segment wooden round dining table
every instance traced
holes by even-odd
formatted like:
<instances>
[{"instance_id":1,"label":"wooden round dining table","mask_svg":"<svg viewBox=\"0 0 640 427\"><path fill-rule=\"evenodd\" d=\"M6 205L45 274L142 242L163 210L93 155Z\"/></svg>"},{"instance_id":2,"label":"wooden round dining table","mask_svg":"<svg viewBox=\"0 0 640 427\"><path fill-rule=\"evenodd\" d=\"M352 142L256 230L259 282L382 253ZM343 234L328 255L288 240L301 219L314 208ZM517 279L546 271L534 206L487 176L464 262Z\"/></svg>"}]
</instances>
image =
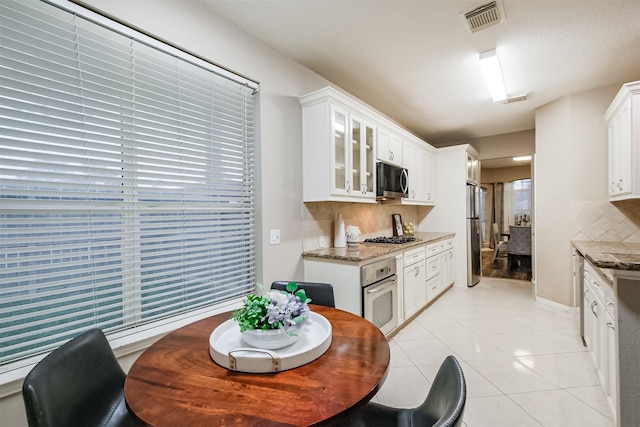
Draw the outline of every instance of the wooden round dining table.
<instances>
[{"instance_id":1,"label":"wooden round dining table","mask_svg":"<svg viewBox=\"0 0 640 427\"><path fill-rule=\"evenodd\" d=\"M312 310L328 319L332 327L332 342L327 351L314 361L293 369L274 373L245 373L232 371L215 363L209 354L209 338L213 330L232 316L230 312L209 317L175 330L159 340L142 353L129 370L125 383L125 400L132 411L148 425L160 427L219 426L235 425L250 426L296 426L320 424L348 415L348 410L364 404L374 396L386 378L390 359L390 350L387 340L378 328L363 318L342 310L310 304Z\"/></svg>"}]
</instances>

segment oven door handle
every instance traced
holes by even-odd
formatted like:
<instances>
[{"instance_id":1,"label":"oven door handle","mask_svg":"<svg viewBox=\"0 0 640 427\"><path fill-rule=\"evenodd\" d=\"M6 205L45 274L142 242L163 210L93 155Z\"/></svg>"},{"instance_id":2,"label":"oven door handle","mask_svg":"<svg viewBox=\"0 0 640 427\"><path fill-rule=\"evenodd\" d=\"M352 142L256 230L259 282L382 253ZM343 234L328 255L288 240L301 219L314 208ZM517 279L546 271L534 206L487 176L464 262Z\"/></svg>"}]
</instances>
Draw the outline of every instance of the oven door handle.
<instances>
[{"instance_id":1,"label":"oven door handle","mask_svg":"<svg viewBox=\"0 0 640 427\"><path fill-rule=\"evenodd\" d=\"M397 278L395 277L391 279L387 279L379 283L374 284L369 286L365 289L366 293L371 294L386 290L386 289L397 284Z\"/></svg>"}]
</instances>

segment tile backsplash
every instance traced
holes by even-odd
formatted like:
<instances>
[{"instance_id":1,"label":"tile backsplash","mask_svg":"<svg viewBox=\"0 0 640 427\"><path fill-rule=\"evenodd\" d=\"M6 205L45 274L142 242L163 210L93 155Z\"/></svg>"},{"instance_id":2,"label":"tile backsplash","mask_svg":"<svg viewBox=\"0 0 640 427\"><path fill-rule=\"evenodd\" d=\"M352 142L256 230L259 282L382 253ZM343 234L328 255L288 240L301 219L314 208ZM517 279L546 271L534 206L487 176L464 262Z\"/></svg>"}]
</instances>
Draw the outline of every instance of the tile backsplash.
<instances>
[{"instance_id":1,"label":"tile backsplash","mask_svg":"<svg viewBox=\"0 0 640 427\"><path fill-rule=\"evenodd\" d=\"M417 227L418 213L418 207L386 204L345 203L339 202L315 202L303 204L303 251L314 250L333 246L334 224L338 214L341 213L346 226L353 225L359 226L362 234L360 239L392 235L392 214L400 214L403 222L413 221Z\"/></svg>"},{"instance_id":2,"label":"tile backsplash","mask_svg":"<svg viewBox=\"0 0 640 427\"><path fill-rule=\"evenodd\" d=\"M571 208L571 214L573 221L572 240L603 241L634 243L640 243L640 200L627 200L618 202L600 202L596 201L586 202L573 202Z\"/></svg>"}]
</instances>

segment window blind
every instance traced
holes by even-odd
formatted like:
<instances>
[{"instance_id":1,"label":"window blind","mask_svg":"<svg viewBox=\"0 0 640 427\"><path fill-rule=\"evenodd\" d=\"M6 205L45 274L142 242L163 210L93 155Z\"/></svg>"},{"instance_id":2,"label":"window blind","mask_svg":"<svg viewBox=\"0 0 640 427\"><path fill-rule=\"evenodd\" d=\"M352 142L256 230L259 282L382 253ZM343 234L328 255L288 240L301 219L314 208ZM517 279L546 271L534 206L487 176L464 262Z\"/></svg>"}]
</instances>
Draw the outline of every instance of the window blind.
<instances>
[{"instance_id":1,"label":"window blind","mask_svg":"<svg viewBox=\"0 0 640 427\"><path fill-rule=\"evenodd\" d=\"M255 86L229 77L229 73L201 60L160 47L132 30L125 33L87 15L38 0L0 1L0 365L51 350L90 327L98 327L109 333L124 331L251 293L255 280L255 215L254 120Z\"/></svg>"}]
</instances>

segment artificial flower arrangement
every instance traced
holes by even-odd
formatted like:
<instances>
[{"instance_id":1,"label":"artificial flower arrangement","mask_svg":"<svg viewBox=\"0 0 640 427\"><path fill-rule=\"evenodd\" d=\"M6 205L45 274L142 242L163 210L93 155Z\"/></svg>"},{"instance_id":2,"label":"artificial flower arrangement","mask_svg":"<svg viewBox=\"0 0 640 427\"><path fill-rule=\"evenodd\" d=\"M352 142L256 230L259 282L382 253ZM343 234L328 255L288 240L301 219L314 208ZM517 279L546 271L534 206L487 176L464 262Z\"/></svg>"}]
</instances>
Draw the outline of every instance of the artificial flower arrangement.
<instances>
[{"instance_id":1,"label":"artificial flower arrangement","mask_svg":"<svg viewBox=\"0 0 640 427\"><path fill-rule=\"evenodd\" d=\"M348 225L346 228L346 234L348 239L352 240L356 240L360 237L361 232L359 227L354 225Z\"/></svg>"},{"instance_id":2,"label":"artificial flower arrangement","mask_svg":"<svg viewBox=\"0 0 640 427\"><path fill-rule=\"evenodd\" d=\"M239 324L240 333L251 330L268 330L281 329L288 330L304 323L308 316L309 311L308 303L312 300L307 297L304 289L298 289L297 283L289 282L286 287L286 291L271 290L264 295L250 294L245 298L243 307L234 311L231 318ZM261 284L257 284L258 288L263 289Z\"/></svg>"}]
</instances>

